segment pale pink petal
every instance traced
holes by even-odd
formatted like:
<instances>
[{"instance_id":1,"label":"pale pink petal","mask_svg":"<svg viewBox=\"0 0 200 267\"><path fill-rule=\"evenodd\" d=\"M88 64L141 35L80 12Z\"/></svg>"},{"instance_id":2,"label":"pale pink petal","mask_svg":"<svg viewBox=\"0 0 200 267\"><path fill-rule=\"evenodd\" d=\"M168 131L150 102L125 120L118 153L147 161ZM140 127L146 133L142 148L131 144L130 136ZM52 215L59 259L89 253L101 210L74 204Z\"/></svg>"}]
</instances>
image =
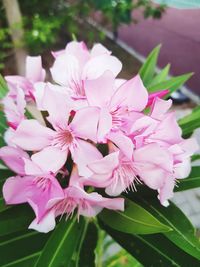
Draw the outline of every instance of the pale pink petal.
<instances>
[{"instance_id":1,"label":"pale pink petal","mask_svg":"<svg viewBox=\"0 0 200 267\"><path fill-rule=\"evenodd\" d=\"M49 116L48 119L55 129L58 128L65 128L68 123L69 116L72 109L72 103L68 95L64 92L60 92L58 88L60 88L60 86L54 85L49 83L45 86L44 90L42 102L42 106L44 110L48 111Z\"/></svg>"},{"instance_id":2,"label":"pale pink petal","mask_svg":"<svg viewBox=\"0 0 200 267\"><path fill-rule=\"evenodd\" d=\"M113 170L118 166L119 162L119 151L117 152L115 152L108 155L99 160L94 161L88 164L89 169L94 173L97 174L108 174L108 176L112 174Z\"/></svg>"},{"instance_id":3,"label":"pale pink petal","mask_svg":"<svg viewBox=\"0 0 200 267\"><path fill-rule=\"evenodd\" d=\"M157 144L156 143L152 143L144 146L134 151L134 161L137 162L143 163L144 166L149 163L150 164L155 165L167 171L168 172L172 172L173 168L173 159L171 153L169 153L166 149L161 147Z\"/></svg>"},{"instance_id":4,"label":"pale pink petal","mask_svg":"<svg viewBox=\"0 0 200 267\"><path fill-rule=\"evenodd\" d=\"M99 119L98 127L97 138L99 142L105 142L106 136L110 131L112 127L112 117L111 115L106 108L104 108L100 110Z\"/></svg>"},{"instance_id":5,"label":"pale pink petal","mask_svg":"<svg viewBox=\"0 0 200 267\"><path fill-rule=\"evenodd\" d=\"M38 168L40 167L33 162L33 161L28 158L24 158L24 166L25 172L27 175L31 175L35 176L44 175L44 171L41 170L41 168Z\"/></svg>"},{"instance_id":6,"label":"pale pink petal","mask_svg":"<svg viewBox=\"0 0 200 267\"><path fill-rule=\"evenodd\" d=\"M24 165L24 158L28 159L29 157L29 155L24 151L22 149L13 147L6 146L1 148L0 149L0 157L10 169L18 174L22 175L25 174Z\"/></svg>"},{"instance_id":7,"label":"pale pink petal","mask_svg":"<svg viewBox=\"0 0 200 267\"><path fill-rule=\"evenodd\" d=\"M55 132L49 128L46 127L42 125L36 120L30 119L32 120L25 120L21 122L14 134L12 141L14 143L23 149L28 150L40 150L49 145L53 136L54 136Z\"/></svg>"},{"instance_id":8,"label":"pale pink petal","mask_svg":"<svg viewBox=\"0 0 200 267\"><path fill-rule=\"evenodd\" d=\"M155 119L161 120L163 119L163 115L167 114L166 113L170 108L172 104L172 100L171 99L167 100L163 100L159 98L156 98L151 109L151 117Z\"/></svg>"},{"instance_id":9,"label":"pale pink petal","mask_svg":"<svg viewBox=\"0 0 200 267\"><path fill-rule=\"evenodd\" d=\"M33 154L31 158L33 162L37 164L44 172L51 172L55 173L56 172L61 168L62 168L65 163L67 159L68 153L68 151L63 151L55 147L50 146L45 148L39 152Z\"/></svg>"},{"instance_id":10,"label":"pale pink petal","mask_svg":"<svg viewBox=\"0 0 200 267\"><path fill-rule=\"evenodd\" d=\"M27 56L26 61L26 78L27 78L34 82L40 81L44 81L46 73L46 72L42 67L42 63L41 56L34 56L36 57Z\"/></svg>"},{"instance_id":11,"label":"pale pink petal","mask_svg":"<svg viewBox=\"0 0 200 267\"><path fill-rule=\"evenodd\" d=\"M80 83L81 79L80 75L81 71L78 59L74 56L70 54L66 54L66 53L57 57L51 69L50 70L54 81L61 85L68 86L73 82L78 83Z\"/></svg>"},{"instance_id":12,"label":"pale pink petal","mask_svg":"<svg viewBox=\"0 0 200 267\"><path fill-rule=\"evenodd\" d=\"M183 179L189 176L189 175L191 171L191 162L190 158L186 158L180 163L178 163L174 165L174 174L175 178L179 179Z\"/></svg>"},{"instance_id":13,"label":"pale pink petal","mask_svg":"<svg viewBox=\"0 0 200 267\"><path fill-rule=\"evenodd\" d=\"M51 231L55 228L56 224L55 219L55 215L54 210L49 211L46 215L45 215L43 219L38 222L37 221L36 219L33 220L31 224L30 224L28 228L31 229L38 231L38 232L47 233L50 231Z\"/></svg>"},{"instance_id":14,"label":"pale pink petal","mask_svg":"<svg viewBox=\"0 0 200 267\"><path fill-rule=\"evenodd\" d=\"M96 79L90 80L85 80L84 84L86 96L89 104L90 106L105 107L106 105L110 100L114 92L114 76L112 72L110 71L106 71L100 76Z\"/></svg>"},{"instance_id":15,"label":"pale pink petal","mask_svg":"<svg viewBox=\"0 0 200 267\"><path fill-rule=\"evenodd\" d=\"M80 177L81 176L87 177L89 176L93 173L91 171L88 167L88 164L98 159L101 159L102 157L101 153L98 150L95 146L90 143L79 139L77 145L78 146L75 146L73 150L71 148L70 150L72 154L72 157L75 163L77 164Z\"/></svg>"},{"instance_id":16,"label":"pale pink petal","mask_svg":"<svg viewBox=\"0 0 200 267\"><path fill-rule=\"evenodd\" d=\"M118 87L122 86L122 84L123 84L128 80L118 78L116 79L115 80L115 88L120 88Z\"/></svg>"},{"instance_id":17,"label":"pale pink petal","mask_svg":"<svg viewBox=\"0 0 200 267\"><path fill-rule=\"evenodd\" d=\"M98 43L96 44L92 47L90 55L92 56L90 57L95 57L103 54L107 54L109 55L111 54L111 50L110 52L106 47L105 48L102 44Z\"/></svg>"},{"instance_id":18,"label":"pale pink petal","mask_svg":"<svg viewBox=\"0 0 200 267\"><path fill-rule=\"evenodd\" d=\"M173 190L175 185L175 181L174 181L173 177L168 177L170 178L166 179L164 185L158 190L159 194L159 196L158 197L162 205L166 207L169 205L168 199L172 198L173 196Z\"/></svg>"},{"instance_id":19,"label":"pale pink petal","mask_svg":"<svg viewBox=\"0 0 200 267\"><path fill-rule=\"evenodd\" d=\"M107 137L110 140L116 145L118 146L118 147L121 151L127 158L131 160L133 155L134 144L133 143L129 137L125 136L122 132L118 131L116 132L110 132Z\"/></svg>"},{"instance_id":20,"label":"pale pink petal","mask_svg":"<svg viewBox=\"0 0 200 267\"><path fill-rule=\"evenodd\" d=\"M173 113L169 113L158 125L155 131L150 136L150 140L154 141L156 140L160 140L161 142L165 142L172 145L178 143L182 141L182 137L181 136L182 132L176 120L175 114Z\"/></svg>"},{"instance_id":21,"label":"pale pink petal","mask_svg":"<svg viewBox=\"0 0 200 267\"><path fill-rule=\"evenodd\" d=\"M99 109L94 107L88 107L77 111L71 123L70 124L70 128L75 136L78 137L85 139L89 139L95 142L96 142L97 138L97 128L99 117Z\"/></svg>"},{"instance_id":22,"label":"pale pink petal","mask_svg":"<svg viewBox=\"0 0 200 267\"><path fill-rule=\"evenodd\" d=\"M67 44L65 51L70 54L74 56L78 59L81 69L89 59L90 58L90 54L88 49L86 45L83 41L81 42L72 41Z\"/></svg>"},{"instance_id":23,"label":"pale pink petal","mask_svg":"<svg viewBox=\"0 0 200 267\"><path fill-rule=\"evenodd\" d=\"M95 79L102 75L105 71L109 70L113 73L115 77L118 75L122 68L122 64L121 63L116 57L105 54L99 56L97 56L90 59L85 65L83 70L82 77L83 80L90 79Z\"/></svg>"},{"instance_id":24,"label":"pale pink petal","mask_svg":"<svg viewBox=\"0 0 200 267\"><path fill-rule=\"evenodd\" d=\"M33 193L31 189L31 187L34 177L32 176L25 176L23 177L17 176L13 177L11 177L7 179L3 186L3 195L5 200L7 204L18 204L27 202L27 198L31 196Z\"/></svg>"},{"instance_id":25,"label":"pale pink petal","mask_svg":"<svg viewBox=\"0 0 200 267\"><path fill-rule=\"evenodd\" d=\"M146 107L148 100L148 93L145 87L144 86L142 81L139 75L138 75L133 78L122 84L122 86L118 88L118 89L113 96L110 106L112 107L121 106L126 106L131 110L137 111L141 111Z\"/></svg>"}]
</instances>

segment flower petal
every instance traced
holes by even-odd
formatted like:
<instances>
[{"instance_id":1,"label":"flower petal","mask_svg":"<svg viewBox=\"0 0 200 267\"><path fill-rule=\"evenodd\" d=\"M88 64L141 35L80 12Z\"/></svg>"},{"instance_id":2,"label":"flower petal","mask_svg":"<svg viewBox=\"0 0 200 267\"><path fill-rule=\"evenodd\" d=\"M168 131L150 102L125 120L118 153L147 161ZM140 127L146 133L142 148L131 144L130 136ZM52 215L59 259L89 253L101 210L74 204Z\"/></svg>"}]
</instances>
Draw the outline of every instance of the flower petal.
<instances>
[{"instance_id":1,"label":"flower petal","mask_svg":"<svg viewBox=\"0 0 200 267\"><path fill-rule=\"evenodd\" d=\"M33 57L31 56L27 56L26 61L26 78L27 78L34 82L40 81L44 81L46 73L46 72L42 67L42 63L41 56L37 56Z\"/></svg>"},{"instance_id":2,"label":"flower petal","mask_svg":"<svg viewBox=\"0 0 200 267\"><path fill-rule=\"evenodd\" d=\"M74 134L76 138L77 137L85 139L89 139L95 142L96 142L97 138L97 128L99 117L99 109L94 107L88 107L86 108L82 108L82 109L77 111L71 123L70 122L70 127Z\"/></svg>"},{"instance_id":3,"label":"flower petal","mask_svg":"<svg viewBox=\"0 0 200 267\"><path fill-rule=\"evenodd\" d=\"M89 80L85 80L84 84L86 96L89 104L90 106L105 107L106 105L110 100L114 92L114 76L112 72L110 71L105 71L103 74L96 79Z\"/></svg>"},{"instance_id":4,"label":"flower petal","mask_svg":"<svg viewBox=\"0 0 200 267\"><path fill-rule=\"evenodd\" d=\"M82 80L91 79L95 79L101 76L105 71L109 70L113 73L115 77L118 75L122 68L122 64L116 57L108 55L109 54L102 54L102 55L94 57L93 57L85 64L82 75Z\"/></svg>"},{"instance_id":5,"label":"flower petal","mask_svg":"<svg viewBox=\"0 0 200 267\"><path fill-rule=\"evenodd\" d=\"M43 219L38 222L37 221L36 219L33 220L31 224L30 224L28 228L31 229L38 231L38 232L47 233L50 231L51 231L55 228L56 224L55 219L55 214L53 210L50 211L45 215Z\"/></svg>"},{"instance_id":6,"label":"flower petal","mask_svg":"<svg viewBox=\"0 0 200 267\"><path fill-rule=\"evenodd\" d=\"M28 150L40 150L49 145L50 142L55 133L54 131L47 127L43 126L36 120L30 119L32 120L25 120L21 122L14 134L12 141L14 143L23 149Z\"/></svg>"},{"instance_id":7,"label":"flower petal","mask_svg":"<svg viewBox=\"0 0 200 267\"><path fill-rule=\"evenodd\" d=\"M1 148L0 149L0 157L10 169L18 174L23 175L25 174L24 165L24 158L28 159L29 157L29 155L24 151L22 149L8 146L6 146Z\"/></svg>"},{"instance_id":8,"label":"flower petal","mask_svg":"<svg viewBox=\"0 0 200 267\"><path fill-rule=\"evenodd\" d=\"M132 160L134 145L130 138L124 135L122 132L118 131L116 132L110 132L107 136L107 138L113 142L114 144L118 146L118 147L121 151L128 159Z\"/></svg>"},{"instance_id":9,"label":"flower petal","mask_svg":"<svg viewBox=\"0 0 200 267\"><path fill-rule=\"evenodd\" d=\"M148 93L145 87L144 86L142 81L139 75L138 75L133 78L122 84L122 86L118 88L118 89L113 96L110 106L112 107L121 106L126 106L131 110L137 111L141 111L146 107L148 100Z\"/></svg>"},{"instance_id":10,"label":"flower petal","mask_svg":"<svg viewBox=\"0 0 200 267\"><path fill-rule=\"evenodd\" d=\"M51 172L55 173L56 172L61 168L62 168L65 163L67 159L68 153L68 151L63 151L55 147L52 147L50 146L45 148L39 152L33 154L31 158L33 162L37 164L44 172Z\"/></svg>"}]
</instances>

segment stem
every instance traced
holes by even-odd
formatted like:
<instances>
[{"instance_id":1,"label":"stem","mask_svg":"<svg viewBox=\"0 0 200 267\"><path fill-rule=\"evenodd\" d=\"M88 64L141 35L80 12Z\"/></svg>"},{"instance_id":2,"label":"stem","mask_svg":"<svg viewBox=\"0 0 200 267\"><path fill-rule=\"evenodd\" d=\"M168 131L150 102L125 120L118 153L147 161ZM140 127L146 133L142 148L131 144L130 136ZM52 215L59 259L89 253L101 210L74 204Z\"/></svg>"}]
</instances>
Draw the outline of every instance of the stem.
<instances>
[{"instance_id":1,"label":"stem","mask_svg":"<svg viewBox=\"0 0 200 267\"><path fill-rule=\"evenodd\" d=\"M102 260L103 253L104 249L103 251L103 245L105 237L105 235L106 235L104 231L99 228L99 225L98 228L98 242L97 247L95 253L96 251L96 267L103 267L103 258Z\"/></svg>"}]
</instances>

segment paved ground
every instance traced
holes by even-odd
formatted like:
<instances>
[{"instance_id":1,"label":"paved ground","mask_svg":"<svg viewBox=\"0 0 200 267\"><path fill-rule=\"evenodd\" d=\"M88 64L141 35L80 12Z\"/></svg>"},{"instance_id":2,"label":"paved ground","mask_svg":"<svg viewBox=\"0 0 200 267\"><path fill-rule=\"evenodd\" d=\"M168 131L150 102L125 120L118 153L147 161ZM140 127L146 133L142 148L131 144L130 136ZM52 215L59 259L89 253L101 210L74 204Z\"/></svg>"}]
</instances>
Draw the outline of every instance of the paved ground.
<instances>
[{"instance_id":1,"label":"paved ground","mask_svg":"<svg viewBox=\"0 0 200 267\"><path fill-rule=\"evenodd\" d=\"M119 38L139 53L145 56L159 43L163 44L161 51L159 62L159 66L162 67L170 62L172 66L171 74L178 75L188 72L195 72L195 74L187 84L194 92L200 95L200 10L181 10L169 8L163 16L161 20L154 20L152 19L144 20L141 16L140 12L134 14L141 21L136 25L124 26L120 27L119 34Z\"/></svg>"}]
</instances>

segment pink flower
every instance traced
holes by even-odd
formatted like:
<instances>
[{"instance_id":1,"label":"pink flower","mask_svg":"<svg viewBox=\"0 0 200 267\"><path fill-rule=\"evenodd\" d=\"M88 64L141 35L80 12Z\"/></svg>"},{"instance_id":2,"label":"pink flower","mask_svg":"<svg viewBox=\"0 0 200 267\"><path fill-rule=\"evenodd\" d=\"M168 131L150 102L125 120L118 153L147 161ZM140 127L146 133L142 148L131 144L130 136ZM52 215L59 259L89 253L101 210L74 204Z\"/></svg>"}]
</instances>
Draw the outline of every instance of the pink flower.
<instances>
[{"instance_id":1,"label":"pink flower","mask_svg":"<svg viewBox=\"0 0 200 267\"><path fill-rule=\"evenodd\" d=\"M17 127L24 118L25 120L25 114L24 116L26 104L24 92L19 88L17 88L16 91L16 98L11 97L9 94L4 98L2 102L4 107L4 112L9 126L13 128L14 129L18 128Z\"/></svg>"},{"instance_id":2,"label":"pink flower","mask_svg":"<svg viewBox=\"0 0 200 267\"><path fill-rule=\"evenodd\" d=\"M98 127L98 141L106 142L106 139L113 141L123 152L127 157L131 158L133 147L131 140L121 131L128 118L130 112L134 111L139 112L143 111L146 106L148 99L148 95L147 91L142 82L139 75L136 76L132 79L123 83L119 88L115 88L114 77L111 72L107 71L100 77L98 79L85 81L85 89L88 102L90 106L94 106L100 108L100 117ZM99 95L99 91L104 92Z\"/></svg>"},{"instance_id":3,"label":"pink flower","mask_svg":"<svg viewBox=\"0 0 200 267\"><path fill-rule=\"evenodd\" d=\"M55 226L55 217L66 214L66 218L73 216L73 214L77 208L77 213L78 219L80 215L88 217L94 217L104 208L115 210L119 210L124 211L124 198L118 198L112 199L103 197L99 194L95 192L89 193L85 192L83 188L77 185L70 184L68 188L64 189L60 196L49 199L49 200L46 206L47 210L45 216L41 220L37 220L37 218L33 221L29 227L30 229L34 229L41 232L47 232L53 230ZM72 177L74 176L79 176L75 167L72 172L72 176L71 175L70 181L75 179L76 181L80 177Z\"/></svg>"},{"instance_id":4,"label":"pink flower","mask_svg":"<svg viewBox=\"0 0 200 267\"><path fill-rule=\"evenodd\" d=\"M42 170L35 164L30 160L28 154L21 150L16 148L8 147L3 147L0 151L0 158L14 171L19 175L11 177L7 179L3 186L3 195L5 200L7 204L12 204L29 203L33 209L35 213L37 218L40 219L44 214L46 205L49 199L55 197L60 196L62 189L59 184L53 173L47 173Z\"/></svg>"},{"instance_id":5,"label":"pink flower","mask_svg":"<svg viewBox=\"0 0 200 267\"><path fill-rule=\"evenodd\" d=\"M44 81L46 73L44 69L42 67L41 57L39 56L34 57L28 56L26 59L26 72L25 77L21 76L14 75L10 76L5 76L5 78L8 84L10 90L9 93L10 96L15 98L16 97L18 88L20 88L24 93L27 99L29 99L33 97L33 90L34 92L33 85L34 83L40 81Z\"/></svg>"},{"instance_id":6,"label":"pink flower","mask_svg":"<svg viewBox=\"0 0 200 267\"><path fill-rule=\"evenodd\" d=\"M12 139L13 143L25 150L32 151L39 151L31 156L32 160L44 170L55 172L59 170L65 163L67 159L69 150L71 152L74 162L78 164L79 170L81 172L87 172L86 163L91 162L92 159L100 157L100 152L90 143L84 140L90 140L96 143L97 127L99 114L97 108L93 107L84 108L76 112L75 117L70 117L71 111L70 103L68 106L68 101L63 94L49 90L49 93L45 97L45 107L49 115L48 120L51 124L54 130L42 125L36 120L26 120L22 121L16 130Z\"/></svg>"},{"instance_id":7,"label":"pink flower","mask_svg":"<svg viewBox=\"0 0 200 267\"><path fill-rule=\"evenodd\" d=\"M83 42L75 42L75 41L68 44L64 50L58 52L54 52L55 60L53 67L51 69L51 73L53 78L55 82L63 86L66 86L74 99L85 99L85 94L84 81L86 80L95 79L102 75L106 70L110 70L116 77L121 70L122 66L120 61L115 57L110 55L110 52L106 48L99 44L95 45L90 52L86 46Z\"/></svg>"}]
</instances>

